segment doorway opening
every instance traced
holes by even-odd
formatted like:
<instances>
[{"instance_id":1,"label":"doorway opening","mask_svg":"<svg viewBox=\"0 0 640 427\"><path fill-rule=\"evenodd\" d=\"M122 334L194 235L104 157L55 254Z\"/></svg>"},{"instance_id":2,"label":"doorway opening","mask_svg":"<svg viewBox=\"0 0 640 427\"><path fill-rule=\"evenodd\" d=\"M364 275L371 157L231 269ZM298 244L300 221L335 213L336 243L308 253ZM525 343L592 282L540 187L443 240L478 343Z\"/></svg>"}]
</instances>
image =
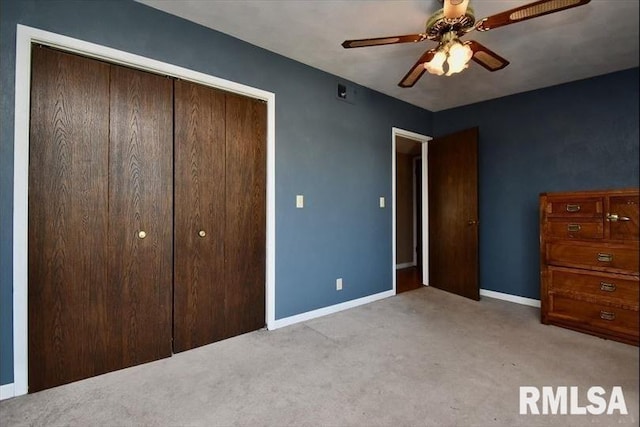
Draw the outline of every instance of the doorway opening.
<instances>
[{"instance_id":1,"label":"doorway opening","mask_svg":"<svg viewBox=\"0 0 640 427\"><path fill-rule=\"evenodd\" d=\"M426 175L426 168L427 142L432 138L397 128L393 128L392 136L393 178L393 273L394 281L393 286L396 294L416 289L427 284L428 270L427 218Z\"/></svg>"}]
</instances>

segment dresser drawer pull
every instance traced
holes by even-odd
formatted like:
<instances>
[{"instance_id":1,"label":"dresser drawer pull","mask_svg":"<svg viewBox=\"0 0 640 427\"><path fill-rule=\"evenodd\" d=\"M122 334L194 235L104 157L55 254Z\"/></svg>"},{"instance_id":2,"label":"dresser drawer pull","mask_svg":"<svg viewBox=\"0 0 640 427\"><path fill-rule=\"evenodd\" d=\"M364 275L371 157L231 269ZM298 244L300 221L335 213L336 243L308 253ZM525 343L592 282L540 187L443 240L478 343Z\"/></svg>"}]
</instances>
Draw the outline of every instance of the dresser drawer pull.
<instances>
[{"instance_id":1,"label":"dresser drawer pull","mask_svg":"<svg viewBox=\"0 0 640 427\"><path fill-rule=\"evenodd\" d=\"M622 221L630 221L630 217L620 216L617 214L608 214L606 215L607 221L613 222Z\"/></svg>"},{"instance_id":2,"label":"dresser drawer pull","mask_svg":"<svg viewBox=\"0 0 640 427\"><path fill-rule=\"evenodd\" d=\"M582 207L578 204L567 204L566 207L566 211L569 212L579 212L581 208Z\"/></svg>"},{"instance_id":3,"label":"dresser drawer pull","mask_svg":"<svg viewBox=\"0 0 640 427\"><path fill-rule=\"evenodd\" d=\"M602 262L612 262L613 260L613 254L603 253L598 253L597 260L597 261Z\"/></svg>"},{"instance_id":4,"label":"dresser drawer pull","mask_svg":"<svg viewBox=\"0 0 640 427\"><path fill-rule=\"evenodd\" d=\"M567 227L567 231L572 232L579 232L581 229L581 225L577 224L568 224Z\"/></svg>"},{"instance_id":5,"label":"dresser drawer pull","mask_svg":"<svg viewBox=\"0 0 640 427\"><path fill-rule=\"evenodd\" d=\"M600 311L600 318L604 320L611 321L615 320L615 313L606 311Z\"/></svg>"},{"instance_id":6,"label":"dresser drawer pull","mask_svg":"<svg viewBox=\"0 0 640 427\"><path fill-rule=\"evenodd\" d=\"M616 289L616 285L611 283L601 282L600 283L600 287L601 291L612 292L614 292Z\"/></svg>"}]
</instances>

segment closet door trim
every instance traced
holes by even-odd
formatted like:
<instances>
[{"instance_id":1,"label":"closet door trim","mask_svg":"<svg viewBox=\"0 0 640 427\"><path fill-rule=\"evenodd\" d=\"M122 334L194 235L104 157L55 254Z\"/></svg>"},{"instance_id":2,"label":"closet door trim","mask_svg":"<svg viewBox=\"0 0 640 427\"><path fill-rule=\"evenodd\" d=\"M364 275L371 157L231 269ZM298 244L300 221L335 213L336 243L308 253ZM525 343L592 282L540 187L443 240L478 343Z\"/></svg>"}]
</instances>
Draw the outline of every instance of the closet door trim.
<instances>
[{"instance_id":1,"label":"closet door trim","mask_svg":"<svg viewBox=\"0 0 640 427\"><path fill-rule=\"evenodd\" d=\"M275 94L263 90L112 48L19 24L16 30L16 46L14 130L13 247L13 341L14 371L13 396L27 394L28 375L28 189L30 89L31 69L31 44L39 44L120 65L190 81L229 92L265 101L267 105L267 146L266 243L266 284L265 319L268 329L275 329L275 104Z\"/></svg>"}]
</instances>

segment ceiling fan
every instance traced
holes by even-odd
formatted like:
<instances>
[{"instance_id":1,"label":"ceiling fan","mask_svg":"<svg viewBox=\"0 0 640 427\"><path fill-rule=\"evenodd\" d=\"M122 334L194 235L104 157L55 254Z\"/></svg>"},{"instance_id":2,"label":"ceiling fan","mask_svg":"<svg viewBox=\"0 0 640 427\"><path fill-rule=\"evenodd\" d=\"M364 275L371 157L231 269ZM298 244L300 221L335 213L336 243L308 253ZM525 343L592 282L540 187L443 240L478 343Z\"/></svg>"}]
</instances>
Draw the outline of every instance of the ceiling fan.
<instances>
[{"instance_id":1,"label":"ceiling fan","mask_svg":"<svg viewBox=\"0 0 640 427\"><path fill-rule=\"evenodd\" d=\"M445 75L444 64L446 60L448 68L446 75L448 76L466 69L471 59L489 71L498 71L509 65L509 61L476 41L472 40L461 42L459 38L474 30L484 32L492 29L587 4L591 0L540 0L475 21L474 10L469 5L469 0L443 0L443 8L434 13L427 21L424 33L397 36L352 40L347 40L342 43L343 48L352 48L374 46L430 40L438 42L438 46L426 51L398 84L402 88L412 87L427 70L430 74Z\"/></svg>"}]
</instances>

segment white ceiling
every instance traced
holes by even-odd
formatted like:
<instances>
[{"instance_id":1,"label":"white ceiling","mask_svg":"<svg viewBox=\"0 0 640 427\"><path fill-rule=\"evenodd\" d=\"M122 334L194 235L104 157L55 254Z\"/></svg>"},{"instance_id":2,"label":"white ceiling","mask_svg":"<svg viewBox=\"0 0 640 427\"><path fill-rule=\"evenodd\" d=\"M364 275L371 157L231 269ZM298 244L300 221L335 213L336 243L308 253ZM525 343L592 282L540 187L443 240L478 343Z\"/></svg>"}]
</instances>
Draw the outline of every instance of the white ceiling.
<instances>
[{"instance_id":1,"label":"white ceiling","mask_svg":"<svg viewBox=\"0 0 640 427\"><path fill-rule=\"evenodd\" d=\"M593 0L587 5L495 29L485 33L473 32L465 35L463 40L476 40L512 62L505 69L491 73L472 62L466 71L449 77L424 74L413 88L402 89L396 85L425 50L436 46L432 41L351 49L342 49L341 44L343 40L419 33L424 31L426 19L443 4L438 0L207 0L137 0L142 3L192 21L418 106L437 111L639 66L639 0ZM511 0L471 0L477 19L532 2Z\"/></svg>"}]
</instances>

